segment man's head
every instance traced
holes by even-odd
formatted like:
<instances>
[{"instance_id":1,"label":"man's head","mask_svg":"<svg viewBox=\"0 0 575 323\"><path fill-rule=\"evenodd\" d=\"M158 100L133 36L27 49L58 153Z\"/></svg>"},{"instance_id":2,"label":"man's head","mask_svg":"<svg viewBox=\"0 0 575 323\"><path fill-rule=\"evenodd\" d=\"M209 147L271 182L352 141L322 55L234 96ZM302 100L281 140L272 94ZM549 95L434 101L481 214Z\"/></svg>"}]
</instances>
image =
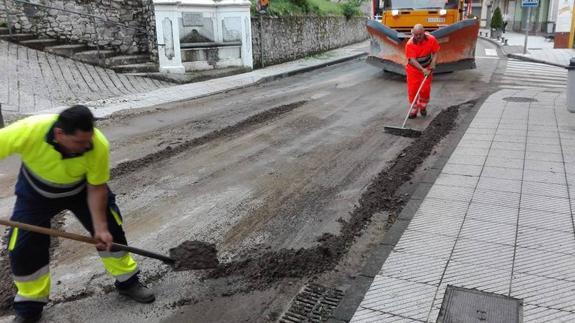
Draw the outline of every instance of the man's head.
<instances>
[{"instance_id":1,"label":"man's head","mask_svg":"<svg viewBox=\"0 0 575 323\"><path fill-rule=\"evenodd\" d=\"M425 29L422 24L417 24L412 28L412 32L413 38L416 43L422 41L425 37Z\"/></svg>"},{"instance_id":2,"label":"man's head","mask_svg":"<svg viewBox=\"0 0 575 323\"><path fill-rule=\"evenodd\" d=\"M76 105L61 112L59 115L54 128L54 137L56 141L67 153L78 154L88 151L92 146L92 139L94 128L94 117L90 110L86 106Z\"/></svg>"}]
</instances>

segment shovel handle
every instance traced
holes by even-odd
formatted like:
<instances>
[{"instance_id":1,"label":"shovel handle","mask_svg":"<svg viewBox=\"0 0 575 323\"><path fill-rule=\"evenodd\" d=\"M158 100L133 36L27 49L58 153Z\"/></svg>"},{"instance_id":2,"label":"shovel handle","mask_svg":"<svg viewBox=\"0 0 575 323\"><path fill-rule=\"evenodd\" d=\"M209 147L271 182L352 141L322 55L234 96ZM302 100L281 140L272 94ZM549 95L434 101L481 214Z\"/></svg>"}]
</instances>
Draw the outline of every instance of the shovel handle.
<instances>
[{"instance_id":1,"label":"shovel handle","mask_svg":"<svg viewBox=\"0 0 575 323\"><path fill-rule=\"evenodd\" d=\"M2 225L42 234L68 239L91 244L94 245L98 244L97 240L93 238L77 234L43 227L4 219L0 219L0 225ZM158 259L170 264L175 262L172 258L145 250L117 243L113 243L111 247L115 250L127 251L147 257Z\"/></svg>"}]
</instances>

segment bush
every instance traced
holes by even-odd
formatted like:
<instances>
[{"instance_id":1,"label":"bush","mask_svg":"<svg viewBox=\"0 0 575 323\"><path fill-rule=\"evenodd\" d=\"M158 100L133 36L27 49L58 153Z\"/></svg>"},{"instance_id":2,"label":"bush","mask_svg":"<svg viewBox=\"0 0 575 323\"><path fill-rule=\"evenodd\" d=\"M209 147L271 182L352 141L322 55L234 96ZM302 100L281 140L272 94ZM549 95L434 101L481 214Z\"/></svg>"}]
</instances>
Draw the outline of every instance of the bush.
<instances>
[{"instance_id":1,"label":"bush","mask_svg":"<svg viewBox=\"0 0 575 323\"><path fill-rule=\"evenodd\" d=\"M349 19L356 16L361 16L362 14L360 7L363 1L364 0L348 0L348 1L341 3L340 6L341 6L343 15L348 19Z\"/></svg>"},{"instance_id":2,"label":"bush","mask_svg":"<svg viewBox=\"0 0 575 323\"><path fill-rule=\"evenodd\" d=\"M503 19L500 8L498 7L497 7L494 12L491 21L491 27L492 29L501 30L503 27Z\"/></svg>"}]
</instances>

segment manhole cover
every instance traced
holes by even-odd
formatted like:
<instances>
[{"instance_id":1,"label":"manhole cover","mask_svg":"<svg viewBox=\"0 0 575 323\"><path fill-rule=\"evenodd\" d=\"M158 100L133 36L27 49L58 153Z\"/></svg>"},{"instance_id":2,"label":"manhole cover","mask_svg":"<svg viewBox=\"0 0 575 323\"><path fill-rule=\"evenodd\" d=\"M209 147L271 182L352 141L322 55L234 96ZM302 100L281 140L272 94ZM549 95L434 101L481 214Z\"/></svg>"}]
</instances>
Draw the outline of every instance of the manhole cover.
<instances>
[{"instance_id":1,"label":"manhole cover","mask_svg":"<svg viewBox=\"0 0 575 323\"><path fill-rule=\"evenodd\" d=\"M506 97L502 100L509 102L538 102L538 100L534 99L535 98L523 97Z\"/></svg>"},{"instance_id":2,"label":"manhole cover","mask_svg":"<svg viewBox=\"0 0 575 323\"><path fill-rule=\"evenodd\" d=\"M437 323L450 323L471 322L484 323L519 323L523 322L522 313L522 300L502 295L484 292L477 290L462 288L448 285L446 292L437 321Z\"/></svg>"},{"instance_id":3,"label":"manhole cover","mask_svg":"<svg viewBox=\"0 0 575 323\"><path fill-rule=\"evenodd\" d=\"M327 288L316 284L311 284L305 286L295 298L288 310L281 318L278 322L285 323L296 323L303 322L317 323L327 321L333 310L336 308L343 297L343 292L339 290Z\"/></svg>"}]
</instances>

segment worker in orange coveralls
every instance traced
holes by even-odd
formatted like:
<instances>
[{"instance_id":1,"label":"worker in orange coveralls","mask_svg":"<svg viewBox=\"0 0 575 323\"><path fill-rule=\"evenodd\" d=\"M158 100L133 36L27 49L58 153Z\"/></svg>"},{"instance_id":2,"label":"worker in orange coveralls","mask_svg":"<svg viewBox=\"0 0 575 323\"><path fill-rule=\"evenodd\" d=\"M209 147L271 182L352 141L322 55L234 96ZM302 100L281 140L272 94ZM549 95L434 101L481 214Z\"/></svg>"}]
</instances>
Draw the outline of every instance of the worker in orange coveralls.
<instances>
[{"instance_id":1,"label":"worker in orange coveralls","mask_svg":"<svg viewBox=\"0 0 575 323\"><path fill-rule=\"evenodd\" d=\"M432 73L436 66L437 54L440 48L439 44L435 37L428 33L426 33L424 27L420 24L416 24L412 30L413 37L407 42L405 50L408 61L406 68L408 95L410 106L414 101L418 90L426 76L428 76L426 81L421 90L418 98L410 112L409 118L416 118L419 111L422 116L426 116L427 112L427 107L430 97Z\"/></svg>"}]
</instances>

